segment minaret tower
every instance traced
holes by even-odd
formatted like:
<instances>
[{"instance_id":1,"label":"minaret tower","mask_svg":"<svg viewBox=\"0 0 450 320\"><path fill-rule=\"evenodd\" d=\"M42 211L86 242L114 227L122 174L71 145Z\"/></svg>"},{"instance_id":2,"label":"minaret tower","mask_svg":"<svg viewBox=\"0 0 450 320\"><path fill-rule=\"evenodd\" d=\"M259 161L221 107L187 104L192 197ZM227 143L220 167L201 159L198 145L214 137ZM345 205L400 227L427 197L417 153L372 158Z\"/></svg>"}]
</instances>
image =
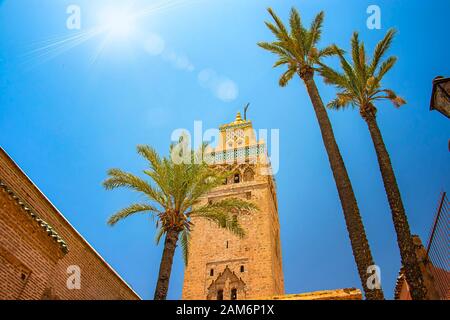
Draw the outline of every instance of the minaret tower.
<instances>
[{"instance_id":1,"label":"minaret tower","mask_svg":"<svg viewBox=\"0 0 450 320\"><path fill-rule=\"evenodd\" d=\"M209 160L214 160L212 165L232 173L222 186L218 187L202 199L202 204L230 197L247 199L258 205L259 211L239 214L235 217L246 231L245 237L241 239L228 231L219 228L214 224L202 219L194 220L194 228L192 232L188 262L185 272L182 299L235 300L262 298L284 294L284 282L283 278L277 198L275 183L270 171L265 141L257 141L251 121L242 119L239 112L234 122L220 126L220 136L217 147L208 151Z\"/></svg>"}]
</instances>

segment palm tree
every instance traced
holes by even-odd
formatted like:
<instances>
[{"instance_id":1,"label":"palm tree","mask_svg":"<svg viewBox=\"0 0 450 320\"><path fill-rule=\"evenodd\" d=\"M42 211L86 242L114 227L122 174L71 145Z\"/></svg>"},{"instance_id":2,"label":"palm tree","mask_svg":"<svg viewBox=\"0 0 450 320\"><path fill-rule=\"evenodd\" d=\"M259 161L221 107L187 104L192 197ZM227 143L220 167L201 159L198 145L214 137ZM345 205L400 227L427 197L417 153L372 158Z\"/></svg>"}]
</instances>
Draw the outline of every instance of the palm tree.
<instances>
[{"instance_id":1,"label":"palm tree","mask_svg":"<svg viewBox=\"0 0 450 320\"><path fill-rule=\"evenodd\" d=\"M200 199L214 188L221 185L224 179L223 174L211 168L204 162L195 162L196 153L192 152L190 163L176 163L170 158L160 157L154 149L148 146L142 145L137 147L137 152L148 161L149 168L143 171L150 179L152 183L133 174L125 172L119 169L112 169L108 171L108 178L103 182L103 186L108 190L124 187L136 191L145 197L145 202L132 204L109 217L108 224L112 226L122 219L137 213L149 213L156 221L156 243L165 235L165 241L154 298L156 300L165 300L167 295L174 254L178 241L181 243L185 264L188 264L188 256L190 233L193 227L192 218L203 218L213 222L240 237L244 237L244 231L233 217L233 213L243 211L249 211L257 209L255 205L247 201L231 198L212 203L202 204Z\"/></svg>"},{"instance_id":2,"label":"palm tree","mask_svg":"<svg viewBox=\"0 0 450 320\"><path fill-rule=\"evenodd\" d=\"M338 191L354 256L363 288L367 299L384 299L382 289L368 289L368 268L374 264L352 185L338 146L336 142L331 124L314 80L314 74L321 59L335 54L334 47L330 46L322 49L316 48L321 36L324 13L320 12L315 18L308 30L302 24L300 16L296 9L292 8L290 16L290 31L285 27L279 18L270 7L268 11L276 24L266 22L267 26L276 37L276 41L269 43L260 41L259 46L279 56L279 60L275 63L274 67L286 65L288 69L282 75L278 84L283 87L296 75L302 79L309 95L318 121L325 147Z\"/></svg>"},{"instance_id":3,"label":"palm tree","mask_svg":"<svg viewBox=\"0 0 450 320\"><path fill-rule=\"evenodd\" d=\"M367 124L375 149L385 189L392 214L402 261L411 290L412 299L424 299L426 295L426 290L424 286L407 218L388 152L376 120L377 109L374 104L380 100L390 100L396 108L407 103L392 90L382 87L381 82L384 76L389 72L398 59L392 56L382 62L384 56L391 45L396 32L392 28L376 46L372 59L367 60L364 43L359 40L358 33L354 33L351 40L352 54L352 61L348 62L344 56L343 51L335 46L335 51L339 57L343 73L336 71L322 64L320 71L326 83L336 86L339 90L335 99L327 105L332 109L341 109L351 105L358 108L361 116Z\"/></svg>"}]
</instances>

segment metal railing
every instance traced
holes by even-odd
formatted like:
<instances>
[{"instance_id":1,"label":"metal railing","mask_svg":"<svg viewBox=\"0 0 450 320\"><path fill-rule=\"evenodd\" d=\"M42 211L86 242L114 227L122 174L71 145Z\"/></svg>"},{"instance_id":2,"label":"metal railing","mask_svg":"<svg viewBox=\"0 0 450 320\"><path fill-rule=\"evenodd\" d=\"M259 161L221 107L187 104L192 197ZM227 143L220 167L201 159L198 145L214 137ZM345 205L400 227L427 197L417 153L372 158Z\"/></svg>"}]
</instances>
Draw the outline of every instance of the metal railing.
<instances>
[{"instance_id":1,"label":"metal railing","mask_svg":"<svg viewBox=\"0 0 450 320\"><path fill-rule=\"evenodd\" d=\"M430 271L434 278L435 286L439 293L440 299L450 299L450 253L449 216L449 203L447 193L443 192L440 198L437 210L432 227L430 231L427 246L427 253L428 259L431 263Z\"/></svg>"}]
</instances>

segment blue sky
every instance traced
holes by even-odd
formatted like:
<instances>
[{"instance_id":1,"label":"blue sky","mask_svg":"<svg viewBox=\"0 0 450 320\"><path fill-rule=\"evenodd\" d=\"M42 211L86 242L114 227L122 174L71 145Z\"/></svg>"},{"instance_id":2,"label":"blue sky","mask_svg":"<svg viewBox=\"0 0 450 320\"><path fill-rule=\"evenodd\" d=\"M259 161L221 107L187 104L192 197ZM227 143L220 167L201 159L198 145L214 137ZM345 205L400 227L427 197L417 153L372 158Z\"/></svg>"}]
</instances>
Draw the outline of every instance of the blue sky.
<instances>
[{"instance_id":1,"label":"blue sky","mask_svg":"<svg viewBox=\"0 0 450 320\"><path fill-rule=\"evenodd\" d=\"M159 266L162 247L154 245L154 225L145 216L135 216L111 228L106 225L107 217L118 209L136 200L136 195L127 191L106 192L101 187L107 168L116 167L138 173L146 163L135 154L136 144L149 144L166 154L172 131L178 128L193 129L193 120L202 120L204 128L213 128L234 119L235 114L246 102L252 102L248 115L256 128L280 128L280 169L277 176L285 286L287 293L360 286L337 193L312 107L303 85L295 78L286 89L278 87L278 77L282 69L271 69L275 57L255 46L257 41L271 40L272 36L262 22L269 18L265 9L271 5L285 21L291 6L295 5L308 23L317 12L324 10L326 14L322 44L335 43L347 49L352 31L358 30L370 51L390 26L400 31L390 52L400 57L395 69L385 78L385 86L394 89L409 102L398 111L386 103L379 103L379 123L392 159L413 233L426 240L440 192L449 189L450 172L448 146L449 120L437 112L429 112L431 81L437 75L449 76L450 72L446 22L450 4L447 0L424 1L375 1L382 11L382 30L368 30L366 8L373 2L360 0L280 1L186 1L140 18L130 37L104 42L105 34L97 35L72 48L60 47L47 51L41 49L57 39L66 39L81 32L66 29L66 7L72 3L81 6L82 33L97 25L102 12L125 1L99 1L5 0L0 3L0 144L14 159L82 234L143 298L152 298ZM387 297L391 299L400 261L389 210L369 133L358 113L350 110L329 113L356 194L375 261L381 267L383 288ZM181 297L183 270L181 255L177 251L168 298L177 299ZM316 78L324 102L332 99L335 91ZM152 1L133 1L133 9L142 10L156 2Z\"/></svg>"}]
</instances>

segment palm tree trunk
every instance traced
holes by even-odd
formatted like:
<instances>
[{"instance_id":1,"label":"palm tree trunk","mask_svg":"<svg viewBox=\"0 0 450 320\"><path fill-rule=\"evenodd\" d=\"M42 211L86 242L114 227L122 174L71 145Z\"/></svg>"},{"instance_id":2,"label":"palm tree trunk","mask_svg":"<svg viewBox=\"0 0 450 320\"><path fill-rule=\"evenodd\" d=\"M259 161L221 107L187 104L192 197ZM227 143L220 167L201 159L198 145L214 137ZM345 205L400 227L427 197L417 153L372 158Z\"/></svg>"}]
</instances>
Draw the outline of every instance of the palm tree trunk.
<instances>
[{"instance_id":1,"label":"palm tree trunk","mask_svg":"<svg viewBox=\"0 0 450 320\"><path fill-rule=\"evenodd\" d=\"M411 297L415 300L422 300L426 298L426 289L424 286L422 276L415 251L415 248L411 234L407 218L390 158L377 123L375 114L363 116L368 126L373 143L375 148L382 177L389 204L391 209L393 221L397 236L397 241L399 246L402 263L404 267L407 281L410 287Z\"/></svg>"},{"instance_id":2,"label":"palm tree trunk","mask_svg":"<svg viewBox=\"0 0 450 320\"><path fill-rule=\"evenodd\" d=\"M371 300L382 300L384 297L381 287L372 289L368 288L368 279L371 274L368 274L368 268L374 264L370 249L352 186L343 160L338 146L336 142L331 124L315 83L313 77L311 76L303 79L315 111L320 128L324 144L326 149L343 210L346 224L350 239L353 252L361 282L363 287L366 299Z\"/></svg>"},{"instance_id":3,"label":"palm tree trunk","mask_svg":"<svg viewBox=\"0 0 450 320\"><path fill-rule=\"evenodd\" d=\"M160 265L159 274L154 296L154 300L165 300L167 295L169 284L170 277L173 263L173 259L178 239L178 232L173 230L169 230L166 234L163 253Z\"/></svg>"}]
</instances>

